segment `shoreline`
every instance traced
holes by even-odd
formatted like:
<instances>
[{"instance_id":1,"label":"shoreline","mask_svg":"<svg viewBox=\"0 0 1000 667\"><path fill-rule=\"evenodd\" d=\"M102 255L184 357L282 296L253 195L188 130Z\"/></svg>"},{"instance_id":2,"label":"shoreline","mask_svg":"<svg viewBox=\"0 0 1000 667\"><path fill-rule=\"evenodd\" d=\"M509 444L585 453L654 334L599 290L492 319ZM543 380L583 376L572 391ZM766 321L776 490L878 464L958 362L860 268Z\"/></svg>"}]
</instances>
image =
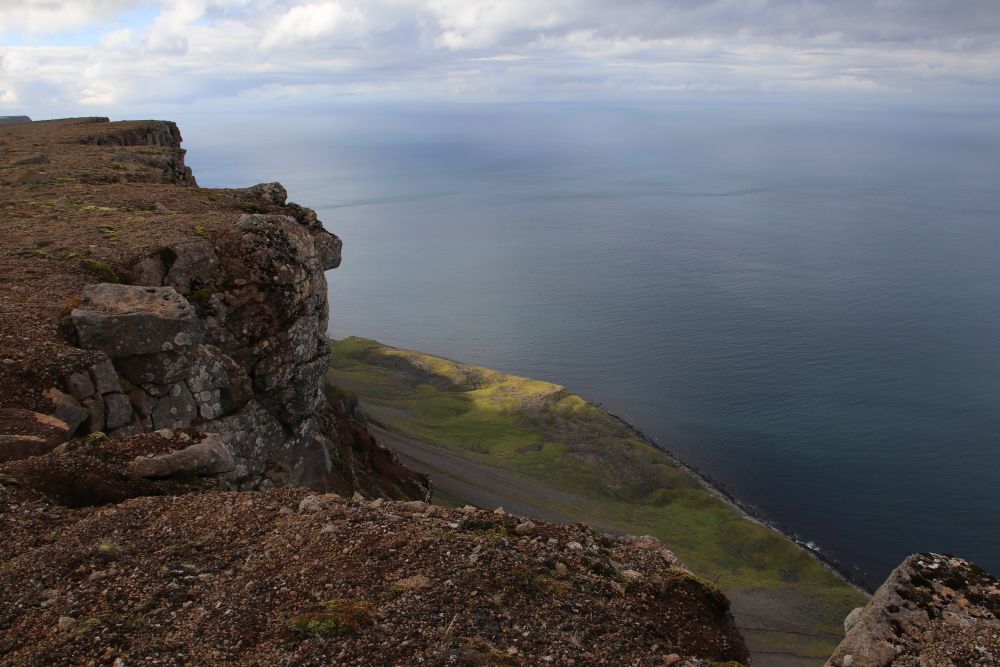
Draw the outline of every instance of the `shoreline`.
<instances>
[{"instance_id":1,"label":"shoreline","mask_svg":"<svg viewBox=\"0 0 1000 667\"><path fill-rule=\"evenodd\" d=\"M603 410L631 432L654 447L666 456L679 468L693 477L710 493L745 518L780 534L812 557L826 569L856 590L869 598L875 591L866 589L864 584L853 579L846 565L813 547L808 546L813 542L806 542L798 538L795 534L776 523L755 507L745 503L726 489L724 485L714 479L710 475L687 463L643 430L619 415L605 408L601 403L592 403Z\"/></svg>"}]
</instances>

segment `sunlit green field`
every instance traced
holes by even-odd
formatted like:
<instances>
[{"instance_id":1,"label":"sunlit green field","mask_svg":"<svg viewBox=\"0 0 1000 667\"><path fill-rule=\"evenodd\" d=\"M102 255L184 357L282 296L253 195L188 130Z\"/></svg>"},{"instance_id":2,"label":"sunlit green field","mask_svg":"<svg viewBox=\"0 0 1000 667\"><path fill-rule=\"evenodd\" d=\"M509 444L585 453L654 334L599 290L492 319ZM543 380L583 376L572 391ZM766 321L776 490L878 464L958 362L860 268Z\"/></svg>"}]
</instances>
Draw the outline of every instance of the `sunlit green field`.
<instances>
[{"instance_id":1,"label":"sunlit green field","mask_svg":"<svg viewBox=\"0 0 1000 667\"><path fill-rule=\"evenodd\" d=\"M523 478L540 480L575 499L557 510L573 518L627 533L656 535L697 575L717 583L732 598L737 618L753 650L809 656L821 663L840 640L844 615L866 601L863 596L782 535L744 517L704 488L701 483L602 409L554 384L510 375L425 354L388 347L366 339L350 338L332 343L331 382L358 394L363 410L385 429L512 471Z\"/></svg>"}]
</instances>

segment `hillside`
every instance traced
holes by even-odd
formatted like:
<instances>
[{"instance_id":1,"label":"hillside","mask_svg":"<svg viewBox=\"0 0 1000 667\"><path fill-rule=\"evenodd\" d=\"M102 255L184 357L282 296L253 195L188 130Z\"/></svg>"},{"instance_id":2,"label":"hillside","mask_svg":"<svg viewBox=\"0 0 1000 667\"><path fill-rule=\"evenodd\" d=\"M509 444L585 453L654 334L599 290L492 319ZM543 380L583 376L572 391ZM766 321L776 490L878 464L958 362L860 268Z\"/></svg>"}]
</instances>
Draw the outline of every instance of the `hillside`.
<instances>
[{"instance_id":1,"label":"hillside","mask_svg":"<svg viewBox=\"0 0 1000 667\"><path fill-rule=\"evenodd\" d=\"M455 503L476 502L555 520L581 521L617 533L651 534L661 539L692 569L720 586L731 600L738 624L760 664L811 664L820 664L842 638L842 619L854 608L864 604L865 597L784 536L744 516L706 488L668 456L605 411L555 384L523 378L356 338L332 342L331 382L355 391L378 434L415 469L428 473L436 485L435 496Z\"/></svg>"}]
</instances>

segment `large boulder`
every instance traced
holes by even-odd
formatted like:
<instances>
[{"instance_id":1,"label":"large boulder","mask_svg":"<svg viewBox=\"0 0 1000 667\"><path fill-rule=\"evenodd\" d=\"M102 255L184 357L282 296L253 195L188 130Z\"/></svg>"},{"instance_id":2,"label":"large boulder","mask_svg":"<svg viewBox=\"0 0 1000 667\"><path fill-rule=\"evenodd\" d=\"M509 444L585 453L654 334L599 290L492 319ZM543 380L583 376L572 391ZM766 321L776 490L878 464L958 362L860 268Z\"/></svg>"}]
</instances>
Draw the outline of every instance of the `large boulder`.
<instances>
[{"instance_id":1,"label":"large boulder","mask_svg":"<svg viewBox=\"0 0 1000 667\"><path fill-rule=\"evenodd\" d=\"M846 636L825 667L952 667L978 665L1000 665L1000 581L973 563L950 555L925 553L911 556L895 569L860 613L852 612Z\"/></svg>"},{"instance_id":2,"label":"large boulder","mask_svg":"<svg viewBox=\"0 0 1000 667\"><path fill-rule=\"evenodd\" d=\"M187 349L197 343L199 336L198 322L192 305L172 287L150 287L104 283L88 285L83 291L81 304L70 313L82 347L105 352L112 358L156 354L162 352Z\"/></svg>"}]
</instances>

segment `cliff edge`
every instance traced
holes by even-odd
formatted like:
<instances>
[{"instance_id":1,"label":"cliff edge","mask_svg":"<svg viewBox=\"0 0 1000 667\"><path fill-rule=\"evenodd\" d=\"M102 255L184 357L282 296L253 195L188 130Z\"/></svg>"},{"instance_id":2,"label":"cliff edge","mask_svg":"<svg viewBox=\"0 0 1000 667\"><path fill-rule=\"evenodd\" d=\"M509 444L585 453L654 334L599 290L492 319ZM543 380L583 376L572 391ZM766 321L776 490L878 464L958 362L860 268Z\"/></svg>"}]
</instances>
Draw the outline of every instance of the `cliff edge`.
<instances>
[{"instance_id":1,"label":"cliff edge","mask_svg":"<svg viewBox=\"0 0 1000 667\"><path fill-rule=\"evenodd\" d=\"M199 189L185 158L177 125L162 121L109 122L98 117L5 125L0 132L0 192L3 200L0 362L0 462L35 457L34 466L54 466L43 455L72 438L105 435L118 439L181 428L214 435L231 465L227 471L212 469L220 488L249 489L293 485L373 496L426 499L429 495L428 479L404 468L390 451L380 446L340 401L330 400L324 377L329 355L326 336L328 313L325 272L340 265L341 241L322 227L313 210L288 202L286 191L278 182L231 190Z\"/></svg>"}]
</instances>

